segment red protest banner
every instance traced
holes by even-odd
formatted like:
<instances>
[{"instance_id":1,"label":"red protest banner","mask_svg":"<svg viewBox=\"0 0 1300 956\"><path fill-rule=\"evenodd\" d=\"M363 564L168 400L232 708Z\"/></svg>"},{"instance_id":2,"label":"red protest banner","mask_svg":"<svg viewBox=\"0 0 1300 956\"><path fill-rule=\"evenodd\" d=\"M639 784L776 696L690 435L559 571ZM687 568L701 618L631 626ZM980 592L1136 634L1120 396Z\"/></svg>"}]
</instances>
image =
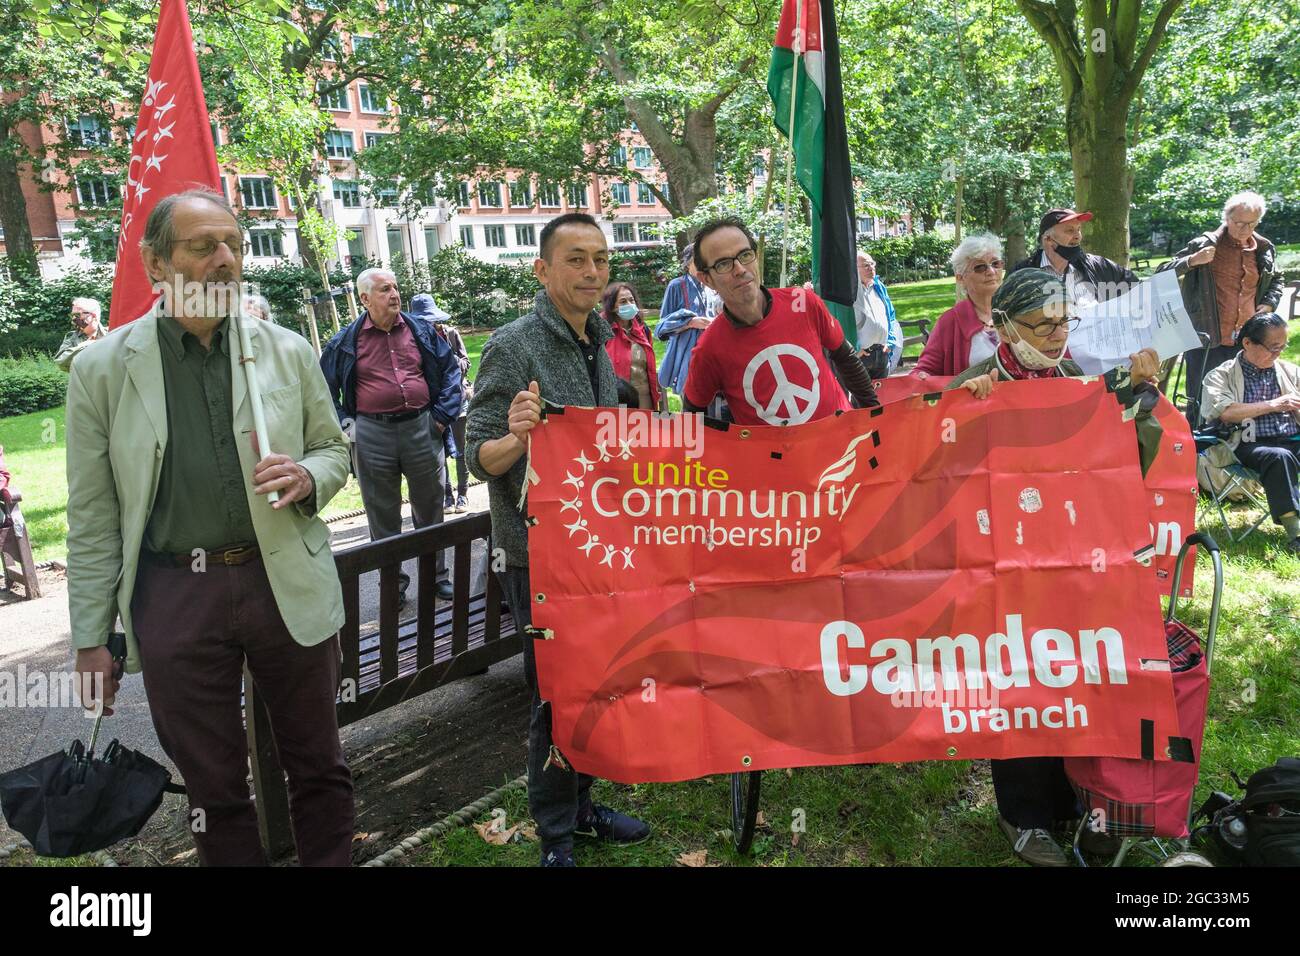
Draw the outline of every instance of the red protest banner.
<instances>
[{"instance_id":1,"label":"red protest banner","mask_svg":"<svg viewBox=\"0 0 1300 956\"><path fill-rule=\"evenodd\" d=\"M1163 429L1160 449L1145 477L1150 503L1152 540L1156 550L1153 564L1161 592L1168 595L1179 549L1186 537L1194 532L1198 497L1195 442L1186 417L1161 393L1155 414ZM1185 561L1180 586L1181 596L1191 597L1197 549L1191 548Z\"/></svg>"},{"instance_id":2,"label":"red protest banner","mask_svg":"<svg viewBox=\"0 0 1300 956\"><path fill-rule=\"evenodd\" d=\"M123 196L123 211L111 303L110 328L116 328L135 320L148 311L156 297L138 251L149 214L162 197L204 185L220 193L220 175L185 0L162 0L148 75L132 143Z\"/></svg>"},{"instance_id":3,"label":"red protest banner","mask_svg":"<svg viewBox=\"0 0 1300 956\"><path fill-rule=\"evenodd\" d=\"M1007 384L983 402L962 391L854 412L797 427L707 428L699 416L654 417L648 412L565 408L534 432L532 464L540 480L528 495L534 626L549 636L534 643L541 695L551 703L554 740L576 769L621 781L666 781L744 769L863 762L1042 755L1104 755L1164 759L1168 738L1178 733L1157 590L1135 553L1150 549L1147 505L1132 426L1101 382L1058 380Z\"/></svg>"}]
</instances>

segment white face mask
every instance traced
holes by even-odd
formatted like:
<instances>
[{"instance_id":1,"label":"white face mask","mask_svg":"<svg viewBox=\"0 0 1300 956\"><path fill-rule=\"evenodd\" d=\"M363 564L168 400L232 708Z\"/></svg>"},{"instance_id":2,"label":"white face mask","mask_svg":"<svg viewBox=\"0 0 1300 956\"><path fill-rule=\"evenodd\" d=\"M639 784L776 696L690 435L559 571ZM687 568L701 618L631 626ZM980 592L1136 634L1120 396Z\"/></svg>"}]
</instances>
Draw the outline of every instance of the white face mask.
<instances>
[{"instance_id":1,"label":"white face mask","mask_svg":"<svg viewBox=\"0 0 1300 956\"><path fill-rule=\"evenodd\" d=\"M1026 368L1034 370L1043 370L1058 367L1064 355L1064 349L1060 357L1052 358L1043 353L1019 335L1018 330L1013 329L1014 324L1008 314L999 310L997 314L1002 317L1008 337L1014 333L1016 338L1008 343L1016 359Z\"/></svg>"}]
</instances>

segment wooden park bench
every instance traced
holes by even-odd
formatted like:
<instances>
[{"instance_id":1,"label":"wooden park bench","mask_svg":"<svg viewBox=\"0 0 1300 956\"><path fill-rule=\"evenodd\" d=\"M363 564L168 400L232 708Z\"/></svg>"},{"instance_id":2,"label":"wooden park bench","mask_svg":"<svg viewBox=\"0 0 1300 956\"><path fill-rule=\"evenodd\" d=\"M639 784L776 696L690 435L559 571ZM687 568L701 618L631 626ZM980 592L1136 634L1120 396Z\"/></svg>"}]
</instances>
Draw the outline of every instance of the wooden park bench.
<instances>
[{"instance_id":1,"label":"wooden park bench","mask_svg":"<svg viewBox=\"0 0 1300 956\"><path fill-rule=\"evenodd\" d=\"M21 531L12 524L6 524L5 519L11 517L18 523L22 520L17 511L23 496L10 486L11 514L0 513L0 571L5 589L9 591L14 583L22 585L24 598L29 600L41 597L38 575L31 546L30 536L24 527Z\"/></svg>"},{"instance_id":2,"label":"wooden park bench","mask_svg":"<svg viewBox=\"0 0 1300 956\"><path fill-rule=\"evenodd\" d=\"M342 677L337 712L340 729L464 677L477 673L522 651L522 643L509 613L503 613L500 587L494 573L486 573L484 590L471 594L473 543L483 540L490 556L490 514L485 511L378 541L347 548L334 555L342 589L346 619L339 636L342 650ZM245 683L246 726L256 803L263 842L272 859L293 850L285 776L273 746L269 716L246 672ZM418 558L415 618L399 622L398 574L402 561ZM360 627L360 576L379 570L379 629ZM452 550L453 597L450 603L435 600L435 563L437 550Z\"/></svg>"},{"instance_id":3,"label":"wooden park bench","mask_svg":"<svg viewBox=\"0 0 1300 956\"><path fill-rule=\"evenodd\" d=\"M904 332L903 346L905 351L900 363L900 367L915 365L919 358L919 353L915 355L908 355L907 352L910 347L918 344L923 347L927 343L931 327L931 320L926 318L898 321Z\"/></svg>"}]
</instances>

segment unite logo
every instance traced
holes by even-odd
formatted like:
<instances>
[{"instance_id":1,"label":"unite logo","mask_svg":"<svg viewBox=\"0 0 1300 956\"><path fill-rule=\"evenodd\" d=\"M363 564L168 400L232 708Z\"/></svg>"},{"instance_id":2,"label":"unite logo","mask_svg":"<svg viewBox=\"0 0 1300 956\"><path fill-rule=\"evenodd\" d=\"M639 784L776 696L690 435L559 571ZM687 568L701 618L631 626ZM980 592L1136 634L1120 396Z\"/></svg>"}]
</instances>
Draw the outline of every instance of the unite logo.
<instances>
[{"instance_id":1,"label":"unite logo","mask_svg":"<svg viewBox=\"0 0 1300 956\"><path fill-rule=\"evenodd\" d=\"M151 934L151 893L81 893L78 886L73 885L69 893L59 893L51 896L50 926L65 928L96 927L129 927L137 938Z\"/></svg>"}]
</instances>

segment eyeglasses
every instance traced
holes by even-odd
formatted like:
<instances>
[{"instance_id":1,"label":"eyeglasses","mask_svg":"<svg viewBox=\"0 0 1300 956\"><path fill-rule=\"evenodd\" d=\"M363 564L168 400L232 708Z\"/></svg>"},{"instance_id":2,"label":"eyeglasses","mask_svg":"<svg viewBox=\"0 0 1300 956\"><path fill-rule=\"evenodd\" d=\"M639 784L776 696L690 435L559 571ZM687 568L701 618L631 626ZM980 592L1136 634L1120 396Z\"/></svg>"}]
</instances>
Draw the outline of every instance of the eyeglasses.
<instances>
[{"instance_id":1,"label":"eyeglasses","mask_svg":"<svg viewBox=\"0 0 1300 956\"><path fill-rule=\"evenodd\" d=\"M1078 317L1069 317L1055 322L1049 321L1041 322L1032 326L1028 324L1015 319L1010 319L1013 323L1032 330L1039 338L1047 339L1059 328L1064 328L1067 332L1072 332L1078 328L1082 320ZM1009 318L1006 312L1001 310L994 310L1004 318Z\"/></svg>"},{"instance_id":2,"label":"eyeglasses","mask_svg":"<svg viewBox=\"0 0 1300 956\"><path fill-rule=\"evenodd\" d=\"M1284 343L1275 347L1270 346L1247 339L1243 341L1249 342L1256 347L1269 353L1275 356L1280 354L1286 349L1286 344Z\"/></svg>"},{"instance_id":3,"label":"eyeglasses","mask_svg":"<svg viewBox=\"0 0 1300 956\"><path fill-rule=\"evenodd\" d=\"M971 266L970 270L977 274L986 274L998 272L1003 270L1005 266L1005 261L1001 259L996 259L988 263L976 263Z\"/></svg>"},{"instance_id":4,"label":"eyeglasses","mask_svg":"<svg viewBox=\"0 0 1300 956\"><path fill-rule=\"evenodd\" d=\"M748 249L743 251L736 256L719 259L705 270L716 275L725 275L731 273L737 263L747 266L753 263L756 259L756 250Z\"/></svg>"},{"instance_id":5,"label":"eyeglasses","mask_svg":"<svg viewBox=\"0 0 1300 956\"><path fill-rule=\"evenodd\" d=\"M183 245L189 253L198 257L205 258L211 255L216 249L218 245L225 244L235 258L241 258L247 255L251 248L251 243L247 240L238 240L232 239L222 242L209 238L177 239L174 245Z\"/></svg>"},{"instance_id":6,"label":"eyeglasses","mask_svg":"<svg viewBox=\"0 0 1300 956\"><path fill-rule=\"evenodd\" d=\"M1257 226L1260 220L1257 219L1249 221L1229 220L1229 223L1234 226L1245 229L1248 228L1252 230Z\"/></svg>"}]
</instances>

